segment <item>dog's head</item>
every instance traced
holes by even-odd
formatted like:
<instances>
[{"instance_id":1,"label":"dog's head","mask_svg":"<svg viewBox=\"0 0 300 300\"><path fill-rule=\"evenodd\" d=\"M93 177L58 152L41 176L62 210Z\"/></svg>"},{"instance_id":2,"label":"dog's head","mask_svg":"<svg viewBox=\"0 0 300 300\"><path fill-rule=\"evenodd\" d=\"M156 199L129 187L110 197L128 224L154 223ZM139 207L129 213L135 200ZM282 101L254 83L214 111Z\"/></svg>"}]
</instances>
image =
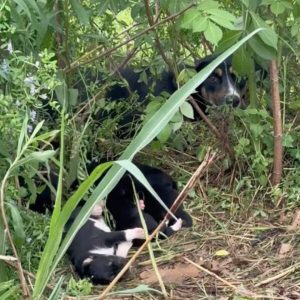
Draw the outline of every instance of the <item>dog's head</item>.
<instances>
[{"instance_id":1,"label":"dog's head","mask_svg":"<svg viewBox=\"0 0 300 300\"><path fill-rule=\"evenodd\" d=\"M126 260L125 258L113 255L94 255L84 260L83 265L83 275L89 277L94 284L106 284L110 283L124 266L125 266Z\"/></svg>"},{"instance_id":2,"label":"dog's head","mask_svg":"<svg viewBox=\"0 0 300 300\"><path fill-rule=\"evenodd\" d=\"M197 92L192 95L195 99L202 102L206 104L218 106L225 105L230 105L234 107L244 107L244 103L242 93L243 93L242 88L240 84L237 79L232 67L231 59L230 57L225 60L218 66L214 70L209 76L196 90ZM201 71L203 69L217 57L213 55L207 57L202 60L197 61L195 68L197 72Z\"/></svg>"}]
</instances>

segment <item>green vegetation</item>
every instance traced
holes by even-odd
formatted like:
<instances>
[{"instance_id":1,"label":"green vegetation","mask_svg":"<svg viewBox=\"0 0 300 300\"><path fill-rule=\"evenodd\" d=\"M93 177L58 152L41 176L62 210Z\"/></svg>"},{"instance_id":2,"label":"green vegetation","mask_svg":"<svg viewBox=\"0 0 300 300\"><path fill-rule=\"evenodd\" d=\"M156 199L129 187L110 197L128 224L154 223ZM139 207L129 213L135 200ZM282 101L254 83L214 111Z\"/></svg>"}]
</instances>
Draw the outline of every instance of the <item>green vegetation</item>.
<instances>
[{"instance_id":1,"label":"green vegetation","mask_svg":"<svg viewBox=\"0 0 300 300\"><path fill-rule=\"evenodd\" d=\"M196 169L209 147L223 151L226 142L234 151L235 161L226 155L211 168L204 179L190 194L186 206L194 218L195 228L179 234L177 240L154 243L152 248L158 267L189 252L189 244L194 242L197 255L204 257L226 256L216 259L225 261L229 252L233 255L235 246L248 248L257 235L267 233L267 238L261 238L263 246L256 251L254 260L262 259L264 264L259 271L249 265L251 256L230 270L232 274L228 275L227 265L206 268L231 280L242 279L235 285L246 288L229 289L218 287L217 296L232 296L236 299L255 299L255 294L287 297L300 292L296 288L288 294L279 291L299 280L298 265L288 256L277 257L274 253L282 250L281 244L290 244L295 256L299 253L299 234L285 231L300 204L299 171L300 150L299 119L300 0L243 0L229 1L197 0L123 1L69 0L58 1L26 0L3 0L0 6L0 156L0 299L20 299L26 295L26 281L31 299L62 299L66 296L85 296L99 293L99 288L92 287L88 280L78 280L70 271L67 259L62 259L72 238L88 216L95 202L105 198L127 169L133 173L137 172L129 162L135 157L168 170L182 188ZM209 117L225 140L217 139L204 122L190 122L184 120L193 118L192 106L186 99L220 62L233 53L233 68L240 77L248 76L247 110L209 107ZM165 93L158 97L150 93L144 106L137 102L135 93L125 101L113 102L105 98L106 91L117 82L125 84L116 69L129 63L136 71L143 70L139 80L149 85L148 72L160 81L159 74L168 68L177 75L178 90L172 96ZM267 71L271 60L276 60L279 72L284 153L282 178L280 185L272 186L270 182L274 160L274 141L272 107L269 76L261 79L255 71L256 65ZM49 178L50 170L59 175L54 213L41 216L29 210L29 206L47 186L54 188ZM137 278L121 283L114 292L118 294L140 293L141 300L162 296L158 285ZM254 269L261 274L272 268L278 272L286 270L288 276L272 291L257 290ZM143 110L142 122L132 122L135 137L120 140L118 136L120 120L124 114L137 108ZM207 299L214 294L209 283L200 277L188 299ZM213 53L220 55L207 69L197 74L182 66L194 65L194 60ZM100 164L89 177L85 166L94 159L119 160L96 187L94 183L112 163ZM71 213L81 199L88 200L67 235L63 236L63 228ZM182 297L175 284L166 282L167 292ZM267 256L270 236L278 247L270 249L272 257ZM241 269L245 270L252 282L243 281ZM144 256L138 268L149 265ZM81 183L76 189L71 185L76 181ZM279 229L268 236L269 229ZM235 240L236 235L242 240L240 244ZM226 236L235 241L227 243ZM247 270L243 268L247 259Z\"/></svg>"}]
</instances>

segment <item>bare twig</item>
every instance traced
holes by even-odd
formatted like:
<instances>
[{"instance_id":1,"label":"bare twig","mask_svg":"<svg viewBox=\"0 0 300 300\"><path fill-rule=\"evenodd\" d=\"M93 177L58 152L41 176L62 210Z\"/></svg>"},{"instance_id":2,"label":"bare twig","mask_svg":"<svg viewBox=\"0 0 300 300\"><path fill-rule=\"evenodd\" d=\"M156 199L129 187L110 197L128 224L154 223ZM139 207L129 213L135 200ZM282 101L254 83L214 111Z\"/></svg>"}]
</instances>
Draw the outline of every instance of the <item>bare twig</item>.
<instances>
[{"instance_id":1,"label":"bare twig","mask_svg":"<svg viewBox=\"0 0 300 300\"><path fill-rule=\"evenodd\" d=\"M214 277L228 286L234 290L238 289L237 288L237 287L232 284L219 276L216 274L199 265L200 264L197 264L189 259L185 257L184 258L185 260L199 269L204 272Z\"/></svg>"},{"instance_id":2,"label":"bare twig","mask_svg":"<svg viewBox=\"0 0 300 300\"><path fill-rule=\"evenodd\" d=\"M193 187L203 174L203 172L207 169L210 164L216 160L216 152L211 153L211 150L209 149L203 161L188 182L175 201L170 209L170 211L174 213L177 209L180 206L187 196L192 187ZM104 299L107 294L115 285L118 281L125 273L129 267L136 259L147 245L155 236L166 223L170 216L168 212L165 217L158 226L135 253L119 273L100 295L98 299Z\"/></svg>"},{"instance_id":3,"label":"bare twig","mask_svg":"<svg viewBox=\"0 0 300 300\"><path fill-rule=\"evenodd\" d=\"M227 152L232 160L234 160L235 157L234 152L228 144L228 143L223 141L225 140L224 138L218 130L211 122L209 119L202 110L197 103L192 97L189 97L189 101L197 112L201 118L208 126L215 135L224 145L224 147Z\"/></svg>"},{"instance_id":4,"label":"bare twig","mask_svg":"<svg viewBox=\"0 0 300 300\"><path fill-rule=\"evenodd\" d=\"M287 268L281 272L272 277L266 279L256 284L255 283L255 287L260 287L258 286L264 285L281 278L289 274L294 272L298 269L300 268L300 264L299 262Z\"/></svg>"},{"instance_id":5,"label":"bare twig","mask_svg":"<svg viewBox=\"0 0 300 300\"><path fill-rule=\"evenodd\" d=\"M118 70L119 70L125 67L129 61L135 54L137 50L137 47L135 47L130 50L125 58L114 70L111 74L112 75L114 75L117 71Z\"/></svg>"},{"instance_id":6,"label":"bare twig","mask_svg":"<svg viewBox=\"0 0 300 300\"><path fill-rule=\"evenodd\" d=\"M64 72L69 72L76 68L77 68L86 64L88 64L96 60L106 56L127 44L132 41L147 33L155 28L160 25L176 18L195 5L193 2L192 4L191 4L181 11L162 20L147 28L143 30L139 33L116 46L90 59L85 60L87 61L81 61L90 56L96 51L100 51L98 50L103 47L100 45L84 55L71 64L70 67L64 69Z\"/></svg>"},{"instance_id":7,"label":"bare twig","mask_svg":"<svg viewBox=\"0 0 300 300\"><path fill-rule=\"evenodd\" d=\"M282 172L282 158L283 154L282 139L282 130L281 113L280 102L279 83L277 66L275 60L272 60L269 65L271 85L271 89L273 109L273 117L274 139L274 150L273 167L273 171L272 175L271 180L272 185L276 185L280 183Z\"/></svg>"},{"instance_id":8,"label":"bare twig","mask_svg":"<svg viewBox=\"0 0 300 300\"><path fill-rule=\"evenodd\" d=\"M164 52L164 50L160 41L159 36L155 27L154 31L155 39L155 43L158 51L167 65L168 65L170 71L172 71L174 75L175 74L173 66L171 62L166 56ZM149 1L150 0L144 0L145 8L148 21L150 26L155 26L153 25L157 24L157 19L156 22L155 22L152 15L150 6Z\"/></svg>"}]
</instances>

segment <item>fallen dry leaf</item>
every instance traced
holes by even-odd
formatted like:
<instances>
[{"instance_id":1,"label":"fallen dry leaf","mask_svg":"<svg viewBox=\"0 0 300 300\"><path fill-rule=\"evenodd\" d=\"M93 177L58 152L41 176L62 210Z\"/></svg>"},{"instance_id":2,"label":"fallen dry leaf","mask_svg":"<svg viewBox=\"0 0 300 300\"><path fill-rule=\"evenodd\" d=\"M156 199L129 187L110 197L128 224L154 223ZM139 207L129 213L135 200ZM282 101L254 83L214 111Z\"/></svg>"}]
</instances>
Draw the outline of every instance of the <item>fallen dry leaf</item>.
<instances>
[{"instance_id":1,"label":"fallen dry leaf","mask_svg":"<svg viewBox=\"0 0 300 300\"><path fill-rule=\"evenodd\" d=\"M161 276L164 283L175 283L179 284L184 282L185 280L190 278L199 276L200 271L194 266L193 265L180 263L181 264L176 264L171 268L167 268L159 269L159 272ZM141 273L140 277L143 281L143 283L152 284L157 282L157 278L153 270L148 270Z\"/></svg>"},{"instance_id":2,"label":"fallen dry leaf","mask_svg":"<svg viewBox=\"0 0 300 300\"><path fill-rule=\"evenodd\" d=\"M291 244L287 243L282 243L278 253L278 258L281 259L287 257L289 255L293 248Z\"/></svg>"},{"instance_id":3,"label":"fallen dry leaf","mask_svg":"<svg viewBox=\"0 0 300 300\"><path fill-rule=\"evenodd\" d=\"M230 254L227 250L223 249L221 250L219 250L214 253L214 256L223 257L228 256Z\"/></svg>"},{"instance_id":4,"label":"fallen dry leaf","mask_svg":"<svg viewBox=\"0 0 300 300\"><path fill-rule=\"evenodd\" d=\"M289 226L289 230L296 230L300 229L300 210L296 211L296 212L294 216L293 221L291 226Z\"/></svg>"}]
</instances>

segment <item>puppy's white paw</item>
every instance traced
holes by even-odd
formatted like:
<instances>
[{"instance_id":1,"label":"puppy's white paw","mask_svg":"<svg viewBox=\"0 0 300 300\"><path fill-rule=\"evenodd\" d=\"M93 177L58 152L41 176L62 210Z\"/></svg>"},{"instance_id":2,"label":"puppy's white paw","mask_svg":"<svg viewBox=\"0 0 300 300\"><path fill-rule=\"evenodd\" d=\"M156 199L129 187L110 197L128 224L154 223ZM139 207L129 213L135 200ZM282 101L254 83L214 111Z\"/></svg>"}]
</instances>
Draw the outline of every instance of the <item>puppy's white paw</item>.
<instances>
[{"instance_id":1,"label":"puppy's white paw","mask_svg":"<svg viewBox=\"0 0 300 300\"><path fill-rule=\"evenodd\" d=\"M129 229L125 230L125 236L127 241L132 241L134 239L145 239L145 234L143 228L132 228L134 229Z\"/></svg>"},{"instance_id":2,"label":"puppy's white paw","mask_svg":"<svg viewBox=\"0 0 300 300\"><path fill-rule=\"evenodd\" d=\"M179 231L181 229L182 225L182 219L180 218L171 226L170 226L173 230L174 231Z\"/></svg>"}]
</instances>

